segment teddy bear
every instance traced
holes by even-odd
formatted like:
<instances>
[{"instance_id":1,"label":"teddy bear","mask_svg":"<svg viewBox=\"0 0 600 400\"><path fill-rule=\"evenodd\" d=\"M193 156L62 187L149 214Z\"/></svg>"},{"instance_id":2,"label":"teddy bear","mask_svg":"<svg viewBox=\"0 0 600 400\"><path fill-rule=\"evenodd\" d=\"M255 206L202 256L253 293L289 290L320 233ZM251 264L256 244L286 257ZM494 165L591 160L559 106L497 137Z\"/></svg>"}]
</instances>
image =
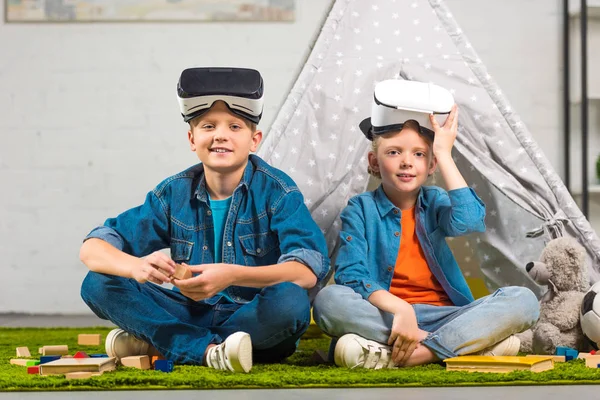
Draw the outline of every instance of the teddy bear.
<instances>
[{"instance_id":1,"label":"teddy bear","mask_svg":"<svg viewBox=\"0 0 600 400\"><path fill-rule=\"evenodd\" d=\"M580 324L580 309L583 298L589 287L586 263L586 251L575 239L564 237L559 237L548 242L538 261L530 262L526 265L526 270L529 276L537 283L548 287L547 291L540 300L540 315L538 321L528 330L518 335L521 340L520 351L527 353L542 354L554 354L557 346L564 346L584 351L589 350L589 345L584 336Z\"/></svg>"}]
</instances>

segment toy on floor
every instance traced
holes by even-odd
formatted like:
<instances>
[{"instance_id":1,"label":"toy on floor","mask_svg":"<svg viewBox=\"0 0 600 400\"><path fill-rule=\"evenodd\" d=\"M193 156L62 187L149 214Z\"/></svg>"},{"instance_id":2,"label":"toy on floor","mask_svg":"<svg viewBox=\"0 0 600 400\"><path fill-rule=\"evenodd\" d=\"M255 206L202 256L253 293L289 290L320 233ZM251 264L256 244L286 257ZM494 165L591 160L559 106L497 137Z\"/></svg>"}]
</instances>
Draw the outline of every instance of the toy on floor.
<instances>
[{"instance_id":1,"label":"toy on floor","mask_svg":"<svg viewBox=\"0 0 600 400\"><path fill-rule=\"evenodd\" d=\"M598 294L600 291L600 282L596 282L588 291L585 295L581 305L581 324L584 335L596 349L600 346L600 297Z\"/></svg>"},{"instance_id":2,"label":"toy on floor","mask_svg":"<svg viewBox=\"0 0 600 400\"><path fill-rule=\"evenodd\" d=\"M541 300L540 305L540 317L532 329L517 335L521 340L521 346L520 351L527 353L544 354L554 354L557 347L562 346L586 351L589 347L583 333L580 323L580 307L585 294L588 288L587 276L586 255L585 249L573 238L558 238L550 241L542 252L539 261L527 263L526 269L530 277L539 284L548 286L548 290Z\"/></svg>"},{"instance_id":3,"label":"toy on floor","mask_svg":"<svg viewBox=\"0 0 600 400\"><path fill-rule=\"evenodd\" d=\"M78 337L78 345L92 345L97 346L101 345L102 339L102 335L100 334L79 334Z\"/></svg>"}]
</instances>

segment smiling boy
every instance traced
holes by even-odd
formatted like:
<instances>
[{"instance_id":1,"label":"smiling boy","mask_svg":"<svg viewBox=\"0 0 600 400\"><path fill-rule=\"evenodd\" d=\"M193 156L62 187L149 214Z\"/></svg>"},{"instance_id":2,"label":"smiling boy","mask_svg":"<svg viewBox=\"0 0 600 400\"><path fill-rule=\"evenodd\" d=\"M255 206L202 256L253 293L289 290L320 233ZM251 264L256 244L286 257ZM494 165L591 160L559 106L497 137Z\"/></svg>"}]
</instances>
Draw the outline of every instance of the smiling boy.
<instances>
[{"instance_id":1,"label":"smiling boy","mask_svg":"<svg viewBox=\"0 0 600 400\"><path fill-rule=\"evenodd\" d=\"M307 291L325 277L329 269L325 239L304 204L302 195L292 179L251 153L256 150L262 138L262 132L256 128L263 110L263 81L258 71L238 68L192 68L183 71L178 84L178 96L184 121L189 123L188 138L190 147L202 163L166 179L148 194L144 203L108 220L89 234L81 247L80 258L90 270L82 284L81 296L95 314L120 326L106 337L106 350L109 356L161 355L179 364L193 364L239 372L249 372L253 362L277 362L294 353L298 340L310 324L310 305ZM170 279L177 263L188 264L194 276L184 280ZM169 282L174 284L174 291L159 286ZM170 257L159 250L170 247Z\"/></svg>"}]
</instances>

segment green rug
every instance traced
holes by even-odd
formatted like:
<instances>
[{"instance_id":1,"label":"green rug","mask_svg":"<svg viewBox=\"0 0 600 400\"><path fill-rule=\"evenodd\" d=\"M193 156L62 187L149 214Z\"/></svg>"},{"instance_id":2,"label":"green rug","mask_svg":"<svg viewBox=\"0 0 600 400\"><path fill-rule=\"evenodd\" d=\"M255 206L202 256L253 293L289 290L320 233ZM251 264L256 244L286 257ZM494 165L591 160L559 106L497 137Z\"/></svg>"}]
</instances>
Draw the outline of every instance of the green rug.
<instances>
[{"instance_id":1,"label":"green rug","mask_svg":"<svg viewBox=\"0 0 600 400\"><path fill-rule=\"evenodd\" d=\"M27 328L0 328L0 391L69 390L201 389L246 388L387 387L409 387L507 385L590 384L600 383L600 369L586 368L582 359L564 363L556 363L553 370L538 373L518 372L503 374L470 373L462 372L446 372L443 366L437 364L402 369L373 371L361 369L351 370L320 364L311 360L316 349L327 350L330 339L310 331L302 340L299 350L283 364L271 365L255 365L250 374L237 374L194 366L176 366L172 374L149 370L145 371L121 367L116 370L85 380L67 380L62 376L50 376L28 375L24 367L9 364L9 360L15 357L15 347L28 346L33 356L42 345L67 344L71 354L78 350L94 353L104 352L103 346L77 346L78 333L101 333L104 338L110 329L102 328L67 328L49 329Z\"/></svg>"}]
</instances>

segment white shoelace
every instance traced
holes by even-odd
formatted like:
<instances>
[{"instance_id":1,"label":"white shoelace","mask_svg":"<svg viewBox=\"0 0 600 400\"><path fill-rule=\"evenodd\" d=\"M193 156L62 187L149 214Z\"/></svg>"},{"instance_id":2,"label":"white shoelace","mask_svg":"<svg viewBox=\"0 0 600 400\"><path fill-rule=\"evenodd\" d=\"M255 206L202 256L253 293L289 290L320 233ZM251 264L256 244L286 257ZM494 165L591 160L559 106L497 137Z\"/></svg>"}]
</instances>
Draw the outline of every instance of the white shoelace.
<instances>
[{"instance_id":1,"label":"white shoelace","mask_svg":"<svg viewBox=\"0 0 600 400\"><path fill-rule=\"evenodd\" d=\"M225 352L225 343L212 347L209 351L207 355L207 366L215 369L222 370L228 370L233 371L233 369L230 365L226 357Z\"/></svg>"},{"instance_id":2,"label":"white shoelace","mask_svg":"<svg viewBox=\"0 0 600 400\"><path fill-rule=\"evenodd\" d=\"M368 369L372 369L393 368L394 366L393 360L391 358L391 352L384 347L380 346L367 345L367 348L363 347L365 351L365 359L363 367Z\"/></svg>"}]
</instances>

